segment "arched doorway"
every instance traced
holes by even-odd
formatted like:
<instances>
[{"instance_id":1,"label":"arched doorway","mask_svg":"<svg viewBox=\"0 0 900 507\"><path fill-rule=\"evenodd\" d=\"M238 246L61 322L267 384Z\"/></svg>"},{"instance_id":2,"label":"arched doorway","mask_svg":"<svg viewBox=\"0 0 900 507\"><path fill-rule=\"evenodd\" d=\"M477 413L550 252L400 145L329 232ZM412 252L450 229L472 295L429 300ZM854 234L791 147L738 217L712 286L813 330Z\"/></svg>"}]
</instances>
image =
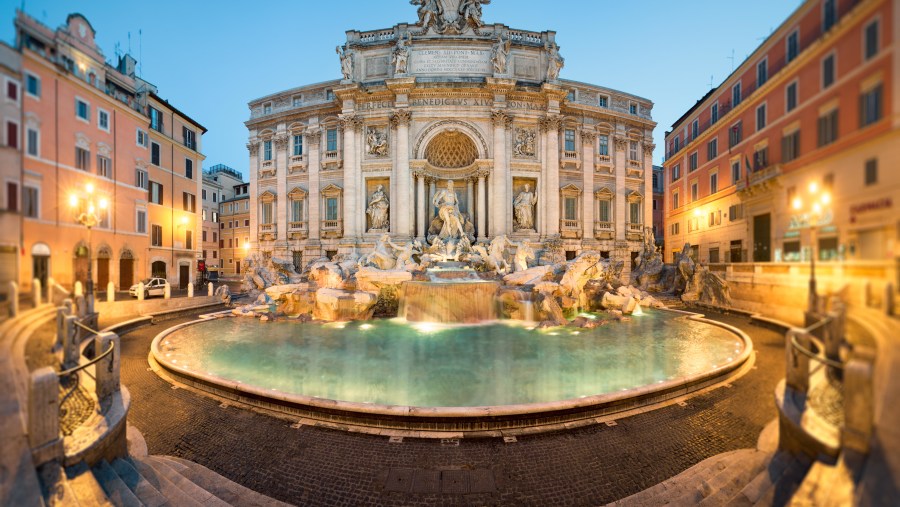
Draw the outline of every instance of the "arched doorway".
<instances>
[{"instance_id":1,"label":"arched doorway","mask_svg":"<svg viewBox=\"0 0 900 507\"><path fill-rule=\"evenodd\" d=\"M122 251L119 261L119 287L121 291L132 286L134 282L133 272L134 274L134 260L132 252L126 249Z\"/></svg>"},{"instance_id":2,"label":"arched doorway","mask_svg":"<svg viewBox=\"0 0 900 507\"><path fill-rule=\"evenodd\" d=\"M40 280L42 287L46 287L48 281L50 270L49 264L51 251L48 245L44 243L36 243L32 248L31 252L32 258L32 270L33 278Z\"/></svg>"},{"instance_id":3,"label":"arched doorway","mask_svg":"<svg viewBox=\"0 0 900 507\"><path fill-rule=\"evenodd\" d=\"M110 266L111 250L105 246L99 249L97 255L97 280L98 290L105 291L110 280L109 272Z\"/></svg>"},{"instance_id":4,"label":"arched doorway","mask_svg":"<svg viewBox=\"0 0 900 507\"><path fill-rule=\"evenodd\" d=\"M88 277L88 268L91 261L90 257L90 253L87 245L82 242L77 245L74 250L73 264L74 282L81 282L83 286L86 285Z\"/></svg>"},{"instance_id":5,"label":"arched doorway","mask_svg":"<svg viewBox=\"0 0 900 507\"><path fill-rule=\"evenodd\" d=\"M167 278L167 274L166 263L163 261L154 261L151 265L151 276L155 278Z\"/></svg>"}]
</instances>

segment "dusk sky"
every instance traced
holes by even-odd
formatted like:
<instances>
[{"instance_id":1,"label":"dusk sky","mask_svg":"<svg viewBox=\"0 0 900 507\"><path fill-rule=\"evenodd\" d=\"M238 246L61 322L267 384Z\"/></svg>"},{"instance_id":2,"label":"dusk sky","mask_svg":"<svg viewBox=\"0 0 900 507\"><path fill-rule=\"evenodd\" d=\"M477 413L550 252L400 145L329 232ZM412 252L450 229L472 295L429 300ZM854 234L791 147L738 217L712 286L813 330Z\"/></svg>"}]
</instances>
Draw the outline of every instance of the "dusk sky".
<instances>
[{"instance_id":1,"label":"dusk sky","mask_svg":"<svg viewBox=\"0 0 900 507\"><path fill-rule=\"evenodd\" d=\"M247 101L290 88L338 78L341 72L334 47L344 42L347 29L374 30L416 20L416 8L406 0L350 1L193 2L166 0L141 5L110 1L8 0L3 3L0 38L14 44L13 10L22 6L28 14L54 29L63 24L70 11L84 14L97 32L97 39L108 60L114 63L117 43L123 53L128 50L131 32L131 53L138 59L141 76L158 86L160 95L210 130L203 138L204 168L220 162L248 174L247 131L243 124L249 115ZM495 0L483 9L485 23L501 22L513 28L538 31L554 29L566 64L560 77L617 89L653 100L656 145L654 164L662 163L664 135L674 121L710 89L710 78L717 85L732 71L732 49L738 66L801 2L797 0L757 0L751 4L729 0L696 0L675 3L668 0L586 1Z\"/></svg>"}]
</instances>

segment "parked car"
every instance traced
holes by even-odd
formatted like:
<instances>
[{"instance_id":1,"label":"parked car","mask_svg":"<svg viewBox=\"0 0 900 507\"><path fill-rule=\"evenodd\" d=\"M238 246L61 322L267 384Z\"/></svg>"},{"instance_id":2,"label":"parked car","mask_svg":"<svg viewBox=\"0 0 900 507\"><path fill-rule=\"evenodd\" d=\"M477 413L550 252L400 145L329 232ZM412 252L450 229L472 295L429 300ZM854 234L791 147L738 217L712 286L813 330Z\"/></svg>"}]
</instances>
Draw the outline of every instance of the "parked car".
<instances>
[{"instance_id":1,"label":"parked car","mask_svg":"<svg viewBox=\"0 0 900 507\"><path fill-rule=\"evenodd\" d=\"M163 296L165 291L166 280L162 278L149 278L151 279L146 279L141 282L144 286L144 298L147 298L151 296ZM139 284L135 284L130 287L129 294L133 297L138 297Z\"/></svg>"}]
</instances>

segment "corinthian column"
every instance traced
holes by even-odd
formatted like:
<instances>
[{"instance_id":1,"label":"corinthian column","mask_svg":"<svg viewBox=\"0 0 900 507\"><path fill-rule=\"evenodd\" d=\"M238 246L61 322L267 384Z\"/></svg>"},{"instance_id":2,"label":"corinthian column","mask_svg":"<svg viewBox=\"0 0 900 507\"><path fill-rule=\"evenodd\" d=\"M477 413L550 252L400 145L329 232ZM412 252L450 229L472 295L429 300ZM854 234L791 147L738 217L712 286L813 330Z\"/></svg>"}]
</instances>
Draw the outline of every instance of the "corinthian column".
<instances>
[{"instance_id":1,"label":"corinthian column","mask_svg":"<svg viewBox=\"0 0 900 507\"><path fill-rule=\"evenodd\" d=\"M626 215L626 192L625 178L627 167L626 153L628 141L626 138L617 135L615 139L614 165L616 186L615 193L615 234L616 240L621 241L625 240L627 226Z\"/></svg>"},{"instance_id":2,"label":"corinthian column","mask_svg":"<svg viewBox=\"0 0 900 507\"><path fill-rule=\"evenodd\" d=\"M413 186L410 173L408 128L411 114L407 109L400 109L391 118L391 122L396 130L396 145L395 172L396 184L392 186L397 189L397 194L393 196L391 202L392 206L391 215L395 217L396 230L403 238L414 237L416 231L411 230L414 204Z\"/></svg>"},{"instance_id":3,"label":"corinthian column","mask_svg":"<svg viewBox=\"0 0 900 507\"><path fill-rule=\"evenodd\" d=\"M288 159L287 148L287 134L283 133L279 133L275 137L273 142L275 151L274 158L276 169L277 193L278 198L275 203L276 207L276 237L275 246L276 254L286 256L287 234L288 215L287 208L288 202L287 175Z\"/></svg>"},{"instance_id":4,"label":"corinthian column","mask_svg":"<svg viewBox=\"0 0 900 507\"><path fill-rule=\"evenodd\" d=\"M593 228L595 208L593 197L594 173L594 145L596 138L596 133L592 130L583 130L581 134L582 142L582 166L583 180L582 203L583 208L582 213L582 240L587 240L593 238Z\"/></svg>"},{"instance_id":5,"label":"corinthian column","mask_svg":"<svg viewBox=\"0 0 900 507\"><path fill-rule=\"evenodd\" d=\"M425 179L423 174L416 174L416 181L418 209L416 213L416 236L420 241L424 241L426 236L425 227L425 218L427 209L425 199Z\"/></svg>"},{"instance_id":6,"label":"corinthian column","mask_svg":"<svg viewBox=\"0 0 900 507\"><path fill-rule=\"evenodd\" d=\"M361 172L357 160L357 135L362 125L362 119L354 115L341 115L341 121L343 129L343 144L342 148L343 156L343 179L344 187L343 198L344 212L343 216L344 224L344 238L356 239L361 235L360 220L360 211L357 206L360 193L364 191L359 182Z\"/></svg>"},{"instance_id":7,"label":"corinthian column","mask_svg":"<svg viewBox=\"0 0 900 507\"><path fill-rule=\"evenodd\" d=\"M478 187L477 191L478 193L477 214L478 218L477 223L477 230L478 240L482 241L487 239L486 236L486 225L485 221L486 217L486 191L485 176L483 172L479 172L478 177Z\"/></svg>"},{"instance_id":8,"label":"corinthian column","mask_svg":"<svg viewBox=\"0 0 900 507\"><path fill-rule=\"evenodd\" d=\"M541 129L545 131L545 164L543 168L544 190L545 215L544 235L549 236L559 234L560 228L559 222L560 218L559 151L559 131L562 119L554 114L543 119L541 123Z\"/></svg>"},{"instance_id":9,"label":"corinthian column","mask_svg":"<svg viewBox=\"0 0 900 507\"><path fill-rule=\"evenodd\" d=\"M303 145L307 151L307 166L309 174L309 190L307 207L308 209L308 219L309 237L312 242L318 243L320 239L320 213L321 197L319 192L320 188L320 151L321 131L316 130L312 131L308 131Z\"/></svg>"},{"instance_id":10,"label":"corinthian column","mask_svg":"<svg viewBox=\"0 0 900 507\"><path fill-rule=\"evenodd\" d=\"M493 237L509 233L511 229L511 218L510 207L512 202L509 190L510 185L509 168L506 155L507 137L507 132L512 123L512 117L503 111L496 110L491 112L494 129L493 136L493 155L494 165L491 177L491 208L490 213L491 235ZM479 228L479 235L483 234L483 229Z\"/></svg>"}]
</instances>

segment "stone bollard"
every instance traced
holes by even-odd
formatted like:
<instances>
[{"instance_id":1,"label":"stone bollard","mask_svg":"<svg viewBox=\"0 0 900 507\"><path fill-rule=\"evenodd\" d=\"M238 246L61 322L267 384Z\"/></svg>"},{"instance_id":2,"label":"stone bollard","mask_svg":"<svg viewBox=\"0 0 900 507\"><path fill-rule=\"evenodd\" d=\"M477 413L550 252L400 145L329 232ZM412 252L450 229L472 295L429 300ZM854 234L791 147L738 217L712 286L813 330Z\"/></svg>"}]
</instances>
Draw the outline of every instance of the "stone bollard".
<instances>
[{"instance_id":1,"label":"stone bollard","mask_svg":"<svg viewBox=\"0 0 900 507\"><path fill-rule=\"evenodd\" d=\"M894 287L892 283L888 283L885 287L884 296L884 306L886 315L891 316L895 316L895 300Z\"/></svg>"},{"instance_id":2,"label":"stone bollard","mask_svg":"<svg viewBox=\"0 0 900 507\"><path fill-rule=\"evenodd\" d=\"M53 303L54 291L56 290L57 284L53 277L48 277L47 285L46 290L46 299L48 303Z\"/></svg>"},{"instance_id":3,"label":"stone bollard","mask_svg":"<svg viewBox=\"0 0 900 507\"><path fill-rule=\"evenodd\" d=\"M75 299L75 303L76 315L82 318L86 316L88 311L86 299L85 299L84 295L76 295Z\"/></svg>"},{"instance_id":4,"label":"stone bollard","mask_svg":"<svg viewBox=\"0 0 900 507\"><path fill-rule=\"evenodd\" d=\"M111 303L116 301L115 300L115 285L114 283L110 281L107 285L107 302Z\"/></svg>"},{"instance_id":5,"label":"stone bollard","mask_svg":"<svg viewBox=\"0 0 900 507\"><path fill-rule=\"evenodd\" d=\"M66 308L69 315L73 314L75 308L73 300L70 298L66 298L63 302L62 306Z\"/></svg>"},{"instance_id":6,"label":"stone bollard","mask_svg":"<svg viewBox=\"0 0 900 507\"><path fill-rule=\"evenodd\" d=\"M142 281L138 284L137 293L137 297L138 301L143 301L144 299L145 291L145 287Z\"/></svg>"},{"instance_id":7,"label":"stone bollard","mask_svg":"<svg viewBox=\"0 0 900 507\"><path fill-rule=\"evenodd\" d=\"M189 283L187 287L187 297L189 298L193 298L194 296L194 285L193 283Z\"/></svg>"},{"instance_id":8,"label":"stone bollard","mask_svg":"<svg viewBox=\"0 0 900 507\"><path fill-rule=\"evenodd\" d=\"M32 283L32 294L34 306L37 307L41 305L41 283L39 279L35 278Z\"/></svg>"},{"instance_id":9,"label":"stone bollard","mask_svg":"<svg viewBox=\"0 0 900 507\"><path fill-rule=\"evenodd\" d=\"M808 334L804 330L793 328L786 333L786 385L802 393L807 393L809 386L809 357L793 347L791 339L795 337L798 344L808 350L810 346L810 339Z\"/></svg>"},{"instance_id":10,"label":"stone bollard","mask_svg":"<svg viewBox=\"0 0 900 507\"><path fill-rule=\"evenodd\" d=\"M63 320L63 334L62 338L63 360L63 367L66 369L74 367L78 365L80 353L79 342L79 328L75 325L79 318L75 315L66 315Z\"/></svg>"},{"instance_id":11,"label":"stone bollard","mask_svg":"<svg viewBox=\"0 0 900 507\"><path fill-rule=\"evenodd\" d=\"M76 297L79 296L84 295L83 286L81 282L80 281L76 281L74 285L74 287L73 292Z\"/></svg>"},{"instance_id":12,"label":"stone bollard","mask_svg":"<svg viewBox=\"0 0 900 507\"><path fill-rule=\"evenodd\" d=\"M212 297L214 294L214 287L212 282L209 282L208 285L208 297Z\"/></svg>"},{"instance_id":13,"label":"stone bollard","mask_svg":"<svg viewBox=\"0 0 900 507\"><path fill-rule=\"evenodd\" d=\"M844 449L851 449L863 454L868 454L873 431L874 417L874 388L873 384L875 353L873 349L865 347L857 347L846 365L844 373L844 426L842 432L842 442Z\"/></svg>"},{"instance_id":14,"label":"stone bollard","mask_svg":"<svg viewBox=\"0 0 900 507\"><path fill-rule=\"evenodd\" d=\"M8 300L10 301L10 314L9 316L14 318L18 315L19 311L19 298L18 285L15 281L11 281L9 284Z\"/></svg>"},{"instance_id":15,"label":"stone bollard","mask_svg":"<svg viewBox=\"0 0 900 507\"><path fill-rule=\"evenodd\" d=\"M54 352L60 350L66 342L65 335L66 337L66 317L71 316L71 307L61 306L57 308L57 325L56 340L53 347Z\"/></svg>"},{"instance_id":16,"label":"stone bollard","mask_svg":"<svg viewBox=\"0 0 900 507\"><path fill-rule=\"evenodd\" d=\"M59 382L56 372L50 367L43 367L31 373L30 382L28 388L28 419L27 423L28 433L28 439L36 465L40 465L58 457L59 441Z\"/></svg>"},{"instance_id":17,"label":"stone bollard","mask_svg":"<svg viewBox=\"0 0 900 507\"><path fill-rule=\"evenodd\" d=\"M171 297L171 286L166 280L164 287L164 299L170 299Z\"/></svg>"},{"instance_id":18,"label":"stone bollard","mask_svg":"<svg viewBox=\"0 0 900 507\"><path fill-rule=\"evenodd\" d=\"M96 364L96 393L98 400L102 403L107 402L114 393L120 390L120 338L116 333L104 332L96 336L96 349L98 356L108 350L112 344L114 350Z\"/></svg>"}]
</instances>

